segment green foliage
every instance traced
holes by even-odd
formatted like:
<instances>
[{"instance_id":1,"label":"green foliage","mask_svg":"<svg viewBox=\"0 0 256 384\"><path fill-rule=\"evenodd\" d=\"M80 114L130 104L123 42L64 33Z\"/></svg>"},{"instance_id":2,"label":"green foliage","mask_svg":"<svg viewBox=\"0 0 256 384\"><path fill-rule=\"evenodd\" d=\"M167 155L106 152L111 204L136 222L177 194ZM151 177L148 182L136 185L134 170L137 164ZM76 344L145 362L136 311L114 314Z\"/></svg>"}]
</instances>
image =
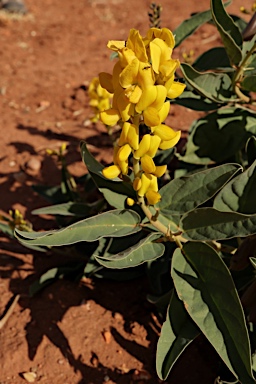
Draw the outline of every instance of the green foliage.
<instances>
[{"instance_id":1,"label":"green foliage","mask_svg":"<svg viewBox=\"0 0 256 384\"><path fill-rule=\"evenodd\" d=\"M35 210L34 214L52 214L58 219L60 229L44 232L26 231L16 228L15 235L24 246L47 248L66 245L65 250L93 243L89 252L82 251L84 259L82 266L84 275L121 279L133 278L147 271L153 293L149 297L161 314L167 314L157 348L157 373L162 380L166 379L173 366L186 347L201 333L208 339L226 366L242 384L255 383L252 371L251 350L246 321L238 293L251 284L255 274L256 256L254 249L241 253L240 243L245 244L256 235L256 115L253 107L255 103L252 92L256 91L256 60L254 56L256 49L256 37L248 42L243 42L242 33L245 23L241 18L228 15L226 7L230 2L224 3L220 0L212 0L210 10L193 15L174 31L177 46L204 23L214 24L223 43L221 47L214 47L203 53L190 65L185 63L180 66L186 88L182 95L172 102L197 111L201 111L205 114L191 125L185 147L178 154L172 149L158 152L155 158L155 165L171 164L168 171L159 180L161 200L155 206L133 189L134 177L141 174L135 170L138 159L134 157L128 174L111 180L103 176L104 167L90 153L85 142L81 143L82 159L90 173L84 181L84 197L79 195L63 163L61 187L34 187L54 205ZM31 288L31 293L36 293L54 279L69 275L70 269L53 268L44 274ZM244 257L246 267L232 271L234 257ZM71 270L80 276L81 267ZM148 129L142 123L138 130ZM255 339L255 332L251 332L251 340ZM250 258L252 271L248 272ZM145 167L151 166L145 160ZM173 162L175 156L179 161Z\"/></svg>"}]
</instances>

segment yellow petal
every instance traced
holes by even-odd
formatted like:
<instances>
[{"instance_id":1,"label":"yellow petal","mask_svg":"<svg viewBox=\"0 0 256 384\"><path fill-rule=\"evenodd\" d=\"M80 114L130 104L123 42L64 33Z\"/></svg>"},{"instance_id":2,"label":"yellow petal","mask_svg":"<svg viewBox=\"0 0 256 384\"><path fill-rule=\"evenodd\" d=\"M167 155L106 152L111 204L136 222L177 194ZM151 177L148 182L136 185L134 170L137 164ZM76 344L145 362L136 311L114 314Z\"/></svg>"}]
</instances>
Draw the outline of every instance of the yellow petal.
<instances>
[{"instance_id":1,"label":"yellow petal","mask_svg":"<svg viewBox=\"0 0 256 384\"><path fill-rule=\"evenodd\" d=\"M164 103L162 107L158 112L160 119L160 121L161 123L165 121L169 113L170 109L170 102L168 101Z\"/></svg>"},{"instance_id":2,"label":"yellow petal","mask_svg":"<svg viewBox=\"0 0 256 384\"><path fill-rule=\"evenodd\" d=\"M139 127L133 124L130 124L129 129L127 136L127 142L128 142L134 151L138 150L139 146Z\"/></svg>"},{"instance_id":3,"label":"yellow petal","mask_svg":"<svg viewBox=\"0 0 256 384\"><path fill-rule=\"evenodd\" d=\"M143 90L143 91L139 101L136 106L135 108L138 113L141 113L155 101L157 97L157 87L155 86L150 86Z\"/></svg>"},{"instance_id":4,"label":"yellow petal","mask_svg":"<svg viewBox=\"0 0 256 384\"><path fill-rule=\"evenodd\" d=\"M160 110L162 107L165 101L167 95L167 91L165 87L166 86L161 85L157 85L156 88L157 92L157 96L155 100L150 106L156 108L158 110Z\"/></svg>"},{"instance_id":5,"label":"yellow petal","mask_svg":"<svg viewBox=\"0 0 256 384\"><path fill-rule=\"evenodd\" d=\"M129 119L131 116L131 109L130 111L131 103L130 104L129 99L126 97L124 92L121 92L116 101L117 102L117 106L121 117L124 122L129 120Z\"/></svg>"},{"instance_id":6,"label":"yellow petal","mask_svg":"<svg viewBox=\"0 0 256 384\"><path fill-rule=\"evenodd\" d=\"M118 165L120 166L121 172L123 175L127 175L128 173L129 168L128 165L128 160L124 161L120 161Z\"/></svg>"},{"instance_id":7,"label":"yellow petal","mask_svg":"<svg viewBox=\"0 0 256 384\"><path fill-rule=\"evenodd\" d=\"M160 149L164 150L169 149L173 147L177 144L180 139L181 133L181 131L177 131L176 134L176 136L171 140L166 141L162 141L160 145L159 146Z\"/></svg>"},{"instance_id":8,"label":"yellow petal","mask_svg":"<svg viewBox=\"0 0 256 384\"><path fill-rule=\"evenodd\" d=\"M147 62L149 60L148 59L144 43L143 44L143 40L138 30L134 29L131 29L129 35L127 42L127 47L131 49L135 52L136 57L141 61L143 62Z\"/></svg>"},{"instance_id":9,"label":"yellow petal","mask_svg":"<svg viewBox=\"0 0 256 384\"><path fill-rule=\"evenodd\" d=\"M152 64L152 69L153 67L154 72L158 74L159 72L159 68L161 60L161 48L156 44L152 42L150 42L150 52Z\"/></svg>"},{"instance_id":10,"label":"yellow petal","mask_svg":"<svg viewBox=\"0 0 256 384\"><path fill-rule=\"evenodd\" d=\"M162 62L159 68L159 70L164 77L170 77L174 75L175 71L179 66L180 65L179 60L177 60L169 59L169 60Z\"/></svg>"},{"instance_id":11,"label":"yellow petal","mask_svg":"<svg viewBox=\"0 0 256 384\"><path fill-rule=\"evenodd\" d=\"M126 121L123 125L120 137L118 143L119 146L123 146L123 145L128 143L128 134L131 123L127 122Z\"/></svg>"},{"instance_id":12,"label":"yellow petal","mask_svg":"<svg viewBox=\"0 0 256 384\"><path fill-rule=\"evenodd\" d=\"M136 57L132 62L125 67L119 76L119 80L120 84L123 88L126 88L136 83L137 82L137 78L139 67L139 61Z\"/></svg>"},{"instance_id":13,"label":"yellow petal","mask_svg":"<svg viewBox=\"0 0 256 384\"><path fill-rule=\"evenodd\" d=\"M129 49L126 47L119 51L118 54L120 63L122 68L124 68L133 61L136 57L135 52L134 54L133 50Z\"/></svg>"},{"instance_id":14,"label":"yellow petal","mask_svg":"<svg viewBox=\"0 0 256 384\"><path fill-rule=\"evenodd\" d=\"M121 172L121 168L116 165L111 165L111 166L104 168L102 171L103 176L108 179L113 179L117 177L118 177Z\"/></svg>"},{"instance_id":15,"label":"yellow petal","mask_svg":"<svg viewBox=\"0 0 256 384\"><path fill-rule=\"evenodd\" d=\"M161 138L162 141L166 141L171 140L176 137L177 133L176 131L175 131L171 128L166 125L162 124L158 126L152 128L153 133Z\"/></svg>"},{"instance_id":16,"label":"yellow petal","mask_svg":"<svg viewBox=\"0 0 256 384\"><path fill-rule=\"evenodd\" d=\"M167 165L163 165L159 166L156 166L156 168L154 174L156 177L160 177L164 175L166 171L167 167Z\"/></svg>"},{"instance_id":17,"label":"yellow petal","mask_svg":"<svg viewBox=\"0 0 256 384\"><path fill-rule=\"evenodd\" d=\"M100 118L102 122L106 125L110 126L114 126L120 120L120 116L119 112L115 109L112 108L105 111L101 112L100 113Z\"/></svg>"},{"instance_id":18,"label":"yellow petal","mask_svg":"<svg viewBox=\"0 0 256 384\"><path fill-rule=\"evenodd\" d=\"M141 165L142 169L145 173L149 173L150 174L155 172L156 168L156 167L153 160L149 155L145 154L141 159Z\"/></svg>"},{"instance_id":19,"label":"yellow petal","mask_svg":"<svg viewBox=\"0 0 256 384\"><path fill-rule=\"evenodd\" d=\"M183 92L186 86L185 84L178 82L173 82L173 83L169 90L167 94L168 98L173 99L179 97Z\"/></svg>"},{"instance_id":20,"label":"yellow petal","mask_svg":"<svg viewBox=\"0 0 256 384\"><path fill-rule=\"evenodd\" d=\"M147 199L147 201L149 205L154 205L158 203L161 199L161 195L157 192L152 190L148 190L145 195Z\"/></svg>"},{"instance_id":21,"label":"yellow petal","mask_svg":"<svg viewBox=\"0 0 256 384\"><path fill-rule=\"evenodd\" d=\"M158 191L158 184L157 177L154 175L151 174L147 176L151 177L150 178L150 182L149 189L150 189L156 192Z\"/></svg>"},{"instance_id":22,"label":"yellow petal","mask_svg":"<svg viewBox=\"0 0 256 384\"><path fill-rule=\"evenodd\" d=\"M143 196L144 196L148 189L150 185L151 178L150 175L148 175L144 173L143 173L141 177L141 186L139 190L138 191L138 195L142 197Z\"/></svg>"},{"instance_id":23,"label":"yellow petal","mask_svg":"<svg viewBox=\"0 0 256 384\"><path fill-rule=\"evenodd\" d=\"M155 155L158 149L161 142L161 140L159 136L156 135L150 136L151 139L150 143L150 147L148 151L147 150L147 155L148 155L153 158Z\"/></svg>"},{"instance_id":24,"label":"yellow petal","mask_svg":"<svg viewBox=\"0 0 256 384\"><path fill-rule=\"evenodd\" d=\"M143 112L144 122L148 127L151 127L156 126L160 124L160 117L157 109L152 107L149 107Z\"/></svg>"},{"instance_id":25,"label":"yellow petal","mask_svg":"<svg viewBox=\"0 0 256 384\"><path fill-rule=\"evenodd\" d=\"M144 63L140 62L139 70L138 75L138 83L141 87L143 90L149 87L150 86L154 85L155 81L155 78L154 73L152 69L152 66L148 63Z\"/></svg>"},{"instance_id":26,"label":"yellow petal","mask_svg":"<svg viewBox=\"0 0 256 384\"><path fill-rule=\"evenodd\" d=\"M114 65L113 72L112 80L113 86L115 92L118 87L122 88L121 87L119 81L119 76L122 71L122 68L119 61Z\"/></svg>"},{"instance_id":27,"label":"yellow petal","mask_svg":"<svg viewBox=\"0 0 256 384\"><path fill-rule=\"evenodd\" d=\"M136 177L133 182L133 188L136 192L137 191L141 188L141 179L138 177Z\"/></svg>"},{"instance_id":28,"label":"yellow petal","mask_svg":"<svg viewBox=\"0 0 256 384\"><path fill-rule=\"evenodd\" d=\"M141 141L140 140L138 151L137 149L134 153L134 157L135 159L139 159L148 152L148 151L150 147L151 140L151 136L149 134L145 134L147 135L144 135Z\"/></svg>"},{"instance_id":29,"label":"yellow petal","mask_svg":"<svg viewBox=\"0 0 256 384\"><path fill-rule=\"evenodd\" d=\"M110 93L114 93L114 90L112 80L112 75L108 73L104 72L100 72L102 73L99 73L99 77L100 85Z\"/></svg>"},{"instance_id":30,"label":"yellow petal","mask_svg":"<svg viewBox=\"0 0 256 384\"><path fill-rule=\"evenodd\" d=\"M129 144L126 144L120 148L117 154L117 157L118 163L121 162L123 162L127 160L131 153L131 148Z\"/></svg>"},{"instance_id":31,"label":"yellow petal","mask_svg":"<svg viewBox=\"0 0 256 384\"><path fill-rule=\"evenodd\" d=\"M124 92L126 96L129 100L132 103L137 104L140 99L142 92L141 88L137 85L133 85L128 88L126 88L125 92Z\"/></svg>"},{"instance_id":32,"label":"yellow petal","mask_svg":"<svg viewBox=\"0 0 256 384\"><path fill-rule=\"evenodd\" d=\"M120 41L110 40L107 45L108 48L114 51L117 51L125 47L125 41Z\"/></svg>"}]
</instances>

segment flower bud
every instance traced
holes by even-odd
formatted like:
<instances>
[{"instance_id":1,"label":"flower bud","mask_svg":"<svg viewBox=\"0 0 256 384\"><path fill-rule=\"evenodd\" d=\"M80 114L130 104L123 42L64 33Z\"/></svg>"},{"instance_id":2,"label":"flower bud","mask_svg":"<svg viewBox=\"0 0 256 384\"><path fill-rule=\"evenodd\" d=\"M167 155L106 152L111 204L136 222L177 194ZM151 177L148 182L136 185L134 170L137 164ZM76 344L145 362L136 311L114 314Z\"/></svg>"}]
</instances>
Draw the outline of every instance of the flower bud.
<instances>
[{"instance_id":1,"label":"flower bud","mask_svg":"<svg viewBox=\"0 0 256 384\"><path fill-rule=\"evenodd\" d=\"M115 165L111 165L111 166L104 168L102 171L103 176L108 179L113 179L117 177L118 177L121 172L121 170L119 166Z\"/></svg>"},{"instance_id":2,"label":"flower bud","mask_svg":"<svg viewBox=\"0 0 256 384\"><path fill-rule=\"evenodd\" d=\"M147 199L148 204L150 205L154 205L158 203L161 199L161 195L159 193L152 190L148 190L145 195Z\"/></svg>"},{"instance_id":3,"label":"flower bud","mask_svg":"<svg viewBox=\"0 0 256 384\"><path fill-rule=\"evenodd\" d=\"M150 147L148 151L147 152L148 155L153 158L155 156L161 142L161 140L159 136L154 135L152 136L151 134L150 139L151 137Z\"/></svg>"},{"instance_id":4,"label":"flower bud","mask_svg":"<svg viewBox=\"0 0 256 384\"><path fill-rule=\"evenodd\" d=\"M145 154L141 159L141 164L142 170L146 173L147 173L151 174L155 172L156 168L156 167L153 160L149 155Z\"/></svg>"},{"instance_id":5,"label":"flower bud","mask_svg":"<svg viewBox=\"0 0 256 384\"><path fill-rule=\"evenodd\" d=\"M126 161L131 153L131 148L129 144L125 144L124 146L120 147L120 149L119 149L116 157L119 164L120 161L121 162Z\"/></svg>"},{"instance_id":6,"label":"flower bud","mask_svg":"<svg viewBox=\"0 0 256 384\"><path fill-rule=\"evenodd\" d=\"M133 188L136 192L137 191L141 188L141 183L142 185L141 179L138 177L136 177L133 182Z\"/></svg>"},{"instance_id":7,"label":"flower bud","mask_svg":"<svg viewBox=\"0 0 256 384\"><path fill-rule=\"evenodd\" d=\"M145 134L147 135L144 135L139 145L139 147L137 151L135 151L134 156L135 159L140 159L143 155L147 153L150 147L151 139L151 138L150 134Z\"/></svg>"},{"instance_id":8,"label":"flower bud","mask_svg":"<svg viewBox=\"0 0 256 384\"><path fill-rule=\"evenodd\" d=\"M160 145L159 146L160 149L164 150L169 149L173 147L177 144L179 140L181 135L181 131L177 131L175 137L171 140L166 141L162 141Z\"/></svg>"},{"instance_id":9,"label":"flower bud","mask_svg":"<svg viewBox=\"0 0 256 384\"><path fill-rule=\"evenodd\" d=\"M126 202L128 206L133 206L135 203L135 201L131 198L127 198Z\"/></svg>"},{"instance_id":10,"label":"flower bud","mask_svg":"<svg viewBox=\"0 0 256 384\"><path fill-rule=\"evenodd\" d=\"M139 190L138 191L138 195L142 197L143 196L144 196L148 189L150 185L151 180L150 175L143 173L141 177L141 186Z\"/></svg>"},{"instance_id":11,"label":"flower bud","mask_svg":"<svg viewBox=\"0 0 256 384\"><path fill-rule=\"evenodd\" d=\"M162 165L160 166L156 166L156 170L155 168L154 174L156 177L160 177L164 175L166 171L167 167L167 165Z\"/></svg>"}]
</instances>

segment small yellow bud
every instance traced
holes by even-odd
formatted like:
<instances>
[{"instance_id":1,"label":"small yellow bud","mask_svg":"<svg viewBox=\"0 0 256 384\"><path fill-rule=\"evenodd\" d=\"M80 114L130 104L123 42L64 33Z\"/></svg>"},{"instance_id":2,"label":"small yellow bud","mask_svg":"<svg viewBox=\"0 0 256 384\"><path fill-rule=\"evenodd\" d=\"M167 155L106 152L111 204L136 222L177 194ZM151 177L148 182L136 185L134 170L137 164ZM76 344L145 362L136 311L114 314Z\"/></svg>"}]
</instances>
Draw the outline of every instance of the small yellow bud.
<instances>
[{"instance_id":1,"label":"small yellow bud","mask_svg":"<svg viewBox=\"0 0 256 384\"><path fill-rule=\"evenodd\" d=\"M155 135L149 137L151 137L150 147L148 151L147 152L148 155L153 158L155 156L161 142L161 140L159 136Z\"/></svg>"},{"instance_id":2,"label":"small yellow bud","mask_svg":"<svg viewBox=\"0 0 256 384\"><path fill-rule=\"evenodd\" d=\"M117 177L118 177L121 172L121 168L116 165L111 165L111 166L104 168L102 171L103 176L108 179L113 179Z\"/></svg>"},{"instance_id":3,"label":"small yellow bud","mask_svg":"<svg viewBox=\"0 0 256 384\"><path fill-rule=\"evenodd\" d=\"M138 177L136 177L133 182L133 188L136 192L137 191L141 188L141 183L142 185L141 179Z\"/></svg>"},{"instance_id":4,"label":"small yellow bud","mask_svg":"<svg viewBox=\"0 0 256 384\"><path fill-rule=\"evenodd\" d=\"M177 144L179 140L181 135L181 131L177 131L175 137L171 140L166 141L162 141L160 145L159 146L160 149L164 150L169 149L173 147Z\"/></svg>"},{"instance_id":5,"label":"small yellow bud","mask_svg":"<svg viewBox=\"0 0 256 384\"><path fill-rule=\"evenodd\" d=\"M139 190L138 191L138 195L142 197L143 196L144 196L148 189L150 185L151 179L151 175L150 175L143 173L141 177L141 186Z\"/></svg>"},{"instance_id":6,"label":"small yellow bud","mask_svg":"<svg viewBox=\"0 0 256 384\"><path fill-rule=\"evenodd\" d=\"M135 203L135 201L131 198L127 198L126 202L128 206L133 206Z\"/></svg>"},{"instance_id":7,"label":"small yellow bud","mask_svg":"<svg viewBox=\"0 0 256 384\"><path fill-rule=\"evenodd\" d=\"M152 132L153 130L154 135L156 135L160 137L162 141L166 141L171 140L175 137L176 137L176 131L175 131L171 128L166 125L162 124L161 125L154 127L152 127Z\"/></svg>"},{"instance_id":8,"label":"small yellow bud","mask_svg":"<svg viewBox=\"0 0 256 384\"><path fill-rule=\"evenodd\" d=\"M126 121L123 125L120 137L118 143L119 146L123 146L123 145L127 144L128 140L128 134L131 123L127 122Z\"/></svg>"},{"instance_id":9,"label":"small yellow bud","mask_svg":"<svg viewBox=\"0 0 256 384\"><path fill-rule=\"evenodd\" d=\"M130 124L130 125L127 137L128 142L130 145L134 150L138 150L139 146L139 130L138 126L134 125L135 124Z\"/></svg>"},{"instance_id":10,"label":"small yellow bud","mask_svg":"<svg viewBox=\"0 0 256 384\"><path fill-rule=\"evenodd\" d=\"M125 144L124 146L120 147L119 152L118 150L117 157L118 163L121 162L123 162L127 160L131 153L131 148L129 144Z\"/></svg>"},{"instance_id":11,"label":"small yellow bud","mask_svg":"<svg viewBox=\"0 0 256 384\"><path fill-rule=\"evenodd\" d=\"M110 126L114 126L120 120L120 116L119 112L115 109L112 108L105 111L101 112L100 113L100 117L102 122L106 125Z\"/></svg>"}]
</instances>

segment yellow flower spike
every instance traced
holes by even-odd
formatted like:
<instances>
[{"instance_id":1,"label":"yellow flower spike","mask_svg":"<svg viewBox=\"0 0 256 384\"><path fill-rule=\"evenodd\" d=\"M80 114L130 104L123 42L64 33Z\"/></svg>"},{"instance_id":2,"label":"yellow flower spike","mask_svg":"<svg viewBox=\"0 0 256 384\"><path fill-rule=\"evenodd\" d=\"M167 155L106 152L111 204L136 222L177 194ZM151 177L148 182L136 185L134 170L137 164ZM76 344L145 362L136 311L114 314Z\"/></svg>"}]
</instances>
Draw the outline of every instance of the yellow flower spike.
<instances>
[{"instance_id":1,"label":"yellow flower spike","mask_svg":"<svg viewBox=\"0 0 256 384\"><path fill-rule=\"evenodd\" d=\"M159 166L156 166L156 168L154 172L154 175L158 178L159 178L164 175L167 169L167 165L163 165Z\"/></svg>"},{"instance_id":2,"label":"yellow flower spike","mask_svg":"<svg viewBox=\"0 0 256 384\"><path fill-rule=\"evenodd\" d=\"M160 124L162 125L156 126L151 128L153 133L158 136L159 136L162 141L167 141L171 140L176 137L177 132L175 131L171 128L164 124Z\"/></svg>"},{"instance_id":3,"label":"yellow flower spike","mask_svg":"<svg viewBox=\"0 0 256 384\"><path fill-rule=\"evenodd\" d=\"M127 160L131 153L131 148L129 144L126 144L119 149L116 158L117 156L118 165L121 162L123 162Z\"/></svg>"},{"instance_id":4,"label":"yellow flower spike","mask_svg":"<svg viewBox=\"0 0 256 384\"><path fill-rule=\"evenodd\" d=\"M131 148L136 151L139 147L139 127L133 124L130 124L128 132L127 137L128 144L130 144Z\"/></svg>"},{"instance_id":5,"label":"yellow flower spike","mask_svg":"<svg viewBox=\"0 0 256 384\"><path fill-rule=\"evenodd\" d=\"M137 191L141 188L142 182L141 183L141 178L137 177L136 177L133 182L133 188L136 192Z\"/></svg>"},{"instance_id":6,"label":"yellow flower spike","mask_svg":"<svg viewBox=\"0 0 256 384\"><path fill-rule=\"evenodd\" d=\"M150 175L143 173L141 177L141 186L137 193L140 197L144 196L148 189L150 185L151 179Z\"/></svg>"},{"instance_id":7,"label":"yellow flower spike","mask_svg":"<svg viewBox=\"0 0 256 384\"><path fill-rule=\"evenodd\" d=\"M166 141L162 141L160 145L159 144L159 149L160 149L164 150L169 149L173 147L177 144L180 139L181 133L181 131L177 131L175 137L171 140Z\"/></svg>"},{"instance_id":8,"label":"yellow flower spike","mask_svg":"<svg viewBox=\"0 0 256 384\"><path fill-rule=\"evenodd\" d=\"M128 206L133 206L135 203L135 201L131 198L127 198L126 202Z\"/></svg>"},{"instance_id":9,"label":"yellow flower spike","mask_svg":"<svg viewBox=\"0 0 256 384\"><path fill-rule=\"evenodd\" d=\"M158 203L161 199L161 195L159 193L152 190L148 190L145 195L147 199L148 204L150 205L154 205Z\"/></svg>"},{"instance_id":10,"label":"yellow flower spike","mask_svg":"<svg viewBox=\"0 0 256 384\"><path fill-rule=\"evenodd\" d=\"M147 173L151 174L155 172L156 168L156 167L153 160L149 155L145 154L141 159L141 164L142 170L146 173Z\"/></svg>"},{"instance_id":11,"label":"yellow flower spike","mask_svg":"<svg viewBox=\"0 0 256 384\"><path fill-rule=\"evenodd\" d=\"M156 88L157 92L157 96L155 100L150 106L156 108L157 110L161 109L166 99L167 94L167 90L166 90L165 86L161 85L157 85Z\"/></svg>"},{"instance_id":12,"label":"yellow flower spike","mask_svg":"<svg viewBox=\"0 0 256 384\"><path fill-rule=\"evenodd\" d=\"M137 85L133 85L126 89L124 93L131 103L135 104L139 102L140 98L141 98L142 92L141 88Z\"/></svg>"},{"instance_id":13,"label":"yellow flower spike","mask_svg":"<svg viewBox=\"0 0 256 384\"><path fill-rule=\"evenodd\" d=\"M135 52L136 57L142 62L148 62L148 59L144 43L142 38L138 30L134 29L131 29L129 35L126 46L131 49Z\"/></svg>"},{"instance_id":14,"label":"yellow flower spike","mask_svg":"<svg viewBox=\"0 0 256 384\"><path fill-rule=\"evenodd\" d=\"M155 101L157 97L157 90L156 86L152 86L154 85L148 87L144 90L143 91L139 101L136 106L135 109L138 113L141 113Z\"/></svg>"},{"instance_id":15,"label":"yellow flower spike","mask_svg":"<svg viewBox=\"0 0 256 384\"><path fill-rule=\"evenodd\" d=\"M161 121L160 122L160 117L157 109L152 107L149 107L143 112L144 122L148 127L156 126L159 125Z\"/></svg>"},{"instance_id":16,"label":"yellow flower spike","mask_svg":"<svg viewBox=\"0 0 256 384\"><path fill-rule=\"evenodd\" d=\"M170 102L168 101L166 101L163 105L161 109L158 112L159 118L160 116L160 121L161 123L165 121L169 113L170 109Z\"/></svg>"},{"instance_id":17,"label":"yellow flower spike","mask_svg":"<svg viewBox=\"0 0 256 384\"><path fill-rule=\"evenodd\" d=\"M119 76L119 82L122 87L125 88L129 87L131 85L135 84L137 81L137 77L139 69L139 60L136 58L134 58L131 62L131 63L126 66L123 70Z\"/></svg>"},{"instance_id":18,"label":"yellow flower spike","mask_svg":"<svg viewBox=\"0 0 256 384\"><path fill-rule=\"evenodd\" d=\"M108 48L114 51L116 51L120 50L124 48L126 43L125 41L120 41L110 40L107 45Z\"/></svg>"},{"instance_id":19,"label":"yellow flower spike","mask_svg":"<svg viewBox=\"0 0 256 384\"><path fill-rule=\"evenodd\" d=\"M161 140L159 136L155 135L151 135L150 138L151 142L150 140L150 147L148 151L147 150L147 155L148 155L153 158L155 156L161 142Z\"/></svg>"},{"instance_id":20,"label":"yellow flower spike","mask_svg":"<svg viewBox=\"0 0 256 384\"><path fill-rule=\"evenodd\" d=\"M102 171L103 176L108 179L113 179L117 177L118 177L121 172L121 170L119 166L115 165L111 165L111 166L104 168Z\"/></svg>"},{"instance_id":21,"label":"yellow flower spike","mask_svg":"<svg viewBox=\"0 0 256 384\"><path fill-rule=\"evenodd\" d=\"M138 150L135 151L133 156L134 156L135 159L139 159L144 155L147 153L150 148L151 141L151 137L150 134L145 134L147 135L144 135L141 141L140 141Z\"/></svg>"},{"instance_id":22,"label":"yellow flower spike","mask_svg":"<svg viewBox=\"0 0 256 384\"><path fill-rule=\"evenodd\" d=\"M178 82L173 82L172 86L169 89L167 93L167 97L171 99L173 99L179 97L183 92L186 86L185 84Z\"/></svg>"},{"instance_id":23,"label":"yellow flower spike","mask_svg":"<svg viewBox=\"0 0 256 384\"><path fill-rule=\"evenodd\" d=\"M102 88L106 89L109 93L113 94L114 93L114 89L112 81L112 77L113 78L111 74L105 72L101 72L100 74L99 72L99 81Z\"/></svg>"},{"instance_id":24,"label":"yellow flower spike","mask_svg":"<svg viewBox=\"0 0 256 384\"><path fill-rule=\"evenodd\" d=\"M105 111L101 112L100 113L100 118L101 120L105 125L112 126L116 125L118 121L119 121L121 117L117 109L112 108Z\"/></svg>"},{"instance_id":25,"label":"yellow flower spike","mask_svg":"<svg viewBox=\"0 0 256 384\"><path fill-rule=\"evenodd\" d=\"M123 145L128 143L128 134L131 123L127 122L126 121L123 125L121 132L121 134L119 138L118 144L119 146L123 146Z\"/></svg>"}]
</instances>

